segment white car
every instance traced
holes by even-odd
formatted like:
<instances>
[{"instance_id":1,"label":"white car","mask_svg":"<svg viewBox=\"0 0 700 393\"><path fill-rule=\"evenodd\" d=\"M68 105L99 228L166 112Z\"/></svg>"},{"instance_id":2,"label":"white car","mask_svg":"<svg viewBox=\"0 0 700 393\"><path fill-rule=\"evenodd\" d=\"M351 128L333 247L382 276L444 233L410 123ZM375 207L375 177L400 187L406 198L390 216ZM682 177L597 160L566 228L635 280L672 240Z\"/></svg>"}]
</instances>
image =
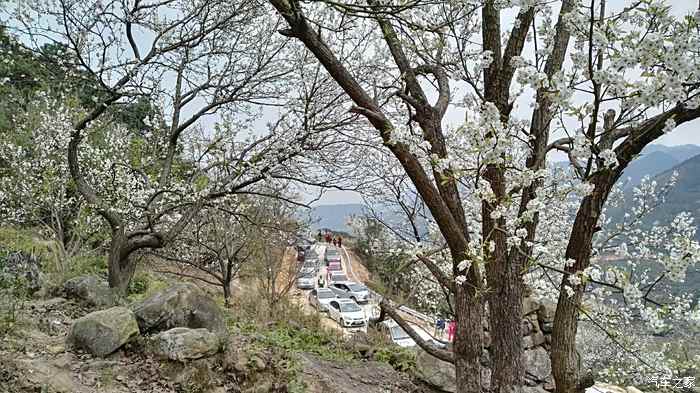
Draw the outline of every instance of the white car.
<instances>
[{"instance_id":1,"label":"white car","mask_svg":"<svg viewBox=\"0 0 700 393\"><path fill-rule=\"evenodd\" d=\"M314 307L321 312L329 312L329 303L333 300L337 299L336 295L330 289L326 288L317 288L310 291L309 296L309 303Z\"/></svg>"},{"instance_id":2,"label":"white car","mask_svg":"<svg viewBox=\"0 0 700 393\"><path fill-rule=\"evenodd\" d=\"M302 289L311 289L315 287L316 283L316 277L315 275L311 273L306 273L308 274L301 274L297 279L297 288Z\"/></svg>"},{"instance_id":3,"label":"white car","mask_svg":"<svg viewBox=\"0 0 700 393\"><path fill-rule=\"evenodd\" d=\"M318 267L316 262L314 261L305 261L302 266L300 270L301 275L310 274L316 274Z\"/></svg>"},{"instance_id":4,"label":"white car","mask_svg":"<svg viewBox=\"0 0 700 393\"><path fill-rule=\"evenodd\" d=\"M329 288L335 292L338 297L351 299L359 303L367 303L370 299L370 295L369 291L367 287L361 284L349 281L343 282L334 281L331 278Z\"/></svg>"},{"instance_id":5,"label":"white car","mask_svg":"<svg viewBox=\"0 0 700 393\"><path fill-rule=\"evenodd\" d=\"M366 316L362 308L354 301L350 299L334 299L329 302L328 310L330 318L336 321L341 327L348 328L361 328L366 326L367 320Z\"/></svg>"},{"instance_id":6,"label":"white car","mask_svg":"<svg viewBox=\"0 0 700 393\"><path fill-rule=\"evenodd\" d=\"M345 273L341 272L331 272L328 277L329 283L344 282L350 281Z\"/></svg>"},{"instance_id":7,"label":"white car","mask_svg":"<svg viewBox=\"0 0 700 393\"><path fill-rule=\"evenodd\" d=\"M393 343L402 347L415 347L417 344L400 325L393 320L388 320L383 322ZM418 325L409 322L409 324L418 335L425 341L432 344L437 347L442 349L446 348L446 344L443 342L438 340L431 335Z\"/></svg>"}]
</instances>

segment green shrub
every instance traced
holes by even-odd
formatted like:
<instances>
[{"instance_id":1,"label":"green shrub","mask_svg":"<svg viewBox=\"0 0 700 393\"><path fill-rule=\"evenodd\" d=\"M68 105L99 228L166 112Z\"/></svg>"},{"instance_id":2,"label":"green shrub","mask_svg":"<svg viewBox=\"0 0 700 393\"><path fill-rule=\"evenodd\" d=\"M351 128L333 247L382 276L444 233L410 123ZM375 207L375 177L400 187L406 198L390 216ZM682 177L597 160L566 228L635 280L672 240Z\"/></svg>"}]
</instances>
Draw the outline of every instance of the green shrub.
<instances>
[{"instance_id":1,"label":"green shrub","mask_svg":"<svg viewBox=\"0 0 700 393\"><path fill-rule=\"evenodd\" d=\"M132 279L127 290L127 297L130 302L138 302L168 287L169 283L157 276L149 272L141 270L138 270Z\"/></svg>"},{"instance_id":2,"label":"green shrub","mask_svg":"<svg viewBox=\"0 0 700 393\"><path fill-rule=\"evenodd\" d=\"M395 345L387 345L376 350L374 354L374 359L378 361L387 363L393 367L396 371L412 373L415 370L416 364L416 352L413 350Z\"/></svg>"}]
</instances>

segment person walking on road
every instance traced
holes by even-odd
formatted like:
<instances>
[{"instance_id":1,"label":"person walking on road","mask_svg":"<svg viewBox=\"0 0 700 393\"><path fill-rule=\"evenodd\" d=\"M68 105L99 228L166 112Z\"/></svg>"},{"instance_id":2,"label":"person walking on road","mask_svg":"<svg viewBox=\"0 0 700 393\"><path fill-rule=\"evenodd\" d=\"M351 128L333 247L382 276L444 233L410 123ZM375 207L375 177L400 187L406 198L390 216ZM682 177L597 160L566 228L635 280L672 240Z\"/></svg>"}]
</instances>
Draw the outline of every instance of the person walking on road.
<instances>
[{"instance_id":1,"label":"person walking on road","mask_svg":"<svg viewBox=\"0 0 700 393\"><path fill-rule=\"evenodd\" d=\"M321 243L323 239L323 238L321 230L319 230L317 235L317 239L318 243Z\"/></svg>"},{"instance_id":2,"label":"person walking on road","mask_svg":"<svg viewBox=\"0 0 700 393\"><path fill-rule=\"evenodd\" d=\"M342 248L342 239L339 235L337 238L337 246L340 248Z\"/></svg>"},{"instance_id":3,"label":"person walking on road","mask_svg":"<svg viewBox=\"0 0 700 393\"><path fill-rule=\"evenodd\" d=\"M333 246L337 246L337 242L336 238L333 238L332 240Z\"/></svg>"},{"instance_id":4,"label":"person walking on road","mask_svg":"<svg viewBox=\"0 0 700 393\"><path fill-rule=\"evenodd\" d=\"M451 342L453 341L456 330L456 322L453 320L448 323L447 327L448 341Z\"/></svg>"},{"instance_id":5,"label":"person walking on road","mask_svg":"<svg viewBox=\"0 0 700 393\"><path fill-rule=\"evenodd\" d=\"M323 275L324 274L320 274L318 278L318 287L321 288L325 287L325 281Z\"/></svg>"},{"instance_id":6,"label":"person walking on road","mask_svg":"<svg viewBox=\"0 0 700 393\"><path fill-rule=\"evenodd\" d=\"M444 335L445 325L445 320L441 317L440 317L436 320L435 331L435 336L441 339Z\"/></svg>"},{"instance_id":7,"label":"person walking on road","mask_svg":"<svg viewBox=\"0 0 700 393\"><path fill-rule=\"evenodd\" d=\"M326 243L331 243L331 237L330 233L326 233L325 237Z\"/></svg>"}]
</instances>

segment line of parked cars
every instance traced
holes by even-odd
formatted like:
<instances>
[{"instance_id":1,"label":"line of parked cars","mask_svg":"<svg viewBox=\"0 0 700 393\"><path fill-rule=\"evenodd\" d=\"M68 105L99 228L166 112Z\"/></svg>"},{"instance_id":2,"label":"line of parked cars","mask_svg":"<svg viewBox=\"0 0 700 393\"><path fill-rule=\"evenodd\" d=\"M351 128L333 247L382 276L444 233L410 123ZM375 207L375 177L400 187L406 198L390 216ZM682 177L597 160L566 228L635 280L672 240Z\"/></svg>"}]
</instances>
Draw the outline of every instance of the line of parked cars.
<instances>
[{"instance_id":1,"label":"line of parked cars","mask_svg":"<svg viewBox=\"0 0 700 393\"><path fill-rule=\"evenodd\" d=\"M299 259L300 267L297 287L301 289L311 289L308 293L308 300L310 305L320 312L327 313L330 318L335 321L342 327L349 330L361 330L366 328L368 321L368 316L359 304L367 303L372 299L369 289L363 284L351 281L343 271L342 261L339 250L333 246L327 246L324 255L318 255L311 245L302 246L305 255ZM404 347L414 347L417 343L394 321L390 319L379 324L380 330L384 331L395 344ZM446 348L446 343L437 339L415 323L409 323L414 331L424 340L440 348ZM325 287L317 287L318 279L323 264L326 266Z\"/></svg>"},{"instance_id":2,"label":"line of parked cars","mask_svg":"<svg viewBox=\"0 0 700 393\"><path fill-rule=\"evenodd\" d=\"M367 316L358 303L367 303L370 299L370 294L368 288L362 284L351 281L343 271L342 260L340 250L334 246L327 246L324 255L318 255L311 245L301 246L304 250L304 256L298 259L300 264L299 275L297 279L297 288L302 289L311 289L308 295L310 304L320 312L324 312L341 326L350 329L364 329L367 324ZM325 287L316 287L321 268L326 265Z\"/></svg>"}]
</instances>

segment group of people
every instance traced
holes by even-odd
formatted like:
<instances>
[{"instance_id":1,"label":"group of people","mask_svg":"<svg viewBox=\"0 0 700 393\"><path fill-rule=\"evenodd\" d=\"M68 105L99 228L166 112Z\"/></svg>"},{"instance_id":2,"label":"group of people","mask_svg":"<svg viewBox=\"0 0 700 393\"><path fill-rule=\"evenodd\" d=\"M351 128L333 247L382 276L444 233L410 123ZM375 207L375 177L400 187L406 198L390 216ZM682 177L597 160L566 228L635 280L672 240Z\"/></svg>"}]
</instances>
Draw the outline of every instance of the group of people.
<instances>
[{"instance_id":1,"label":"group of people","mask_svg":"<svg viewBox=\"0 0 700 393\"><path fill-rule=\"evenodd\" d=\"M435 326L435 337L442 338L445 334L445 330L447 330L447 341L452 342L454 338L456 330L456 322L453 320L447 321L442 318L437 318Z\"/></svg>"},{"instance_id":2,"label":"group of people","mask_svg":"<svg viewBox=\"0 0 700 393\"><path fill-rule=\"evenodd\" d=\"M330 232L326 232L324 236L320 230L319 230L317 235L317 239L319 243L325 240L325 242L331 244L331 242L334 246L341 247L342 247L342 240L341 236L334 237Z\"/></svg>"}]
</instances>

